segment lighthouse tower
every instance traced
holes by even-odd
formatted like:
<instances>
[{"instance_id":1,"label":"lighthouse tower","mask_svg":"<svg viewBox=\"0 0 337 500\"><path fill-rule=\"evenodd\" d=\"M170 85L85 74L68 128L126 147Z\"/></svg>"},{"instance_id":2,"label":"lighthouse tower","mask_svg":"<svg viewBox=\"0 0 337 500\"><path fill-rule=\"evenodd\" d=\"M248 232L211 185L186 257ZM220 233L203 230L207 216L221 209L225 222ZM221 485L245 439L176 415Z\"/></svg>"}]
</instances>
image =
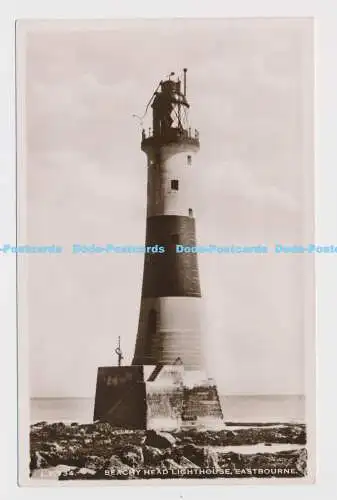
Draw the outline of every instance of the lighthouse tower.
<instances>
[{"instance_id":1,"label":"lighthouse tower","mask_svg":"<svg viewBox=\"0 0 337 500\"><path fill-rule=\"evenodd\" d=\"M169 78L161 82L151 99L152 113L152 126L148 133L142 132L141 147L147 158L147 198L146 245L140 310L135 350L131 366L119 366L98 367L94 416L94 420L107 421L118 427L168 430L193 427L209 429L223 427L223 415L216 385L206 374L203 339L200 317L201 295L197 257L196 253L183 251L184 247L196 247L196 226L193 196L194 158L200 147L198 131L189 127L189 105L187 97L186 69L184 69L183 82Z\"/></svg>"},{"instance_id":2,"label":"lighthouse tower","mask_svg":"<svg viewBox=\"0 0 337 500\"><path fill-rule=\"evenodd\" d=\"M184 72L183 88L180 80L172 81L171 79L161 82L159 90L155 93L152 105L153 115L153 124L147 136L143 131L141 147L147 156L147 170L148 174L147 197L146 247L155 247L156 253L147 252L145 257L141 305L138 332L133 364L140 365L173 364L179 357L186 370L200 370L204 368L200 321L200 302L201 294L196 253L177 252L177 245L188 247L196 247L196 232L193 194L194 158L200 148L198 131L190 127L188 116L190 107L186 95L186 68ZM164 248L165 253L159 253L157 245Z\"/></svg>"}]
</instances>

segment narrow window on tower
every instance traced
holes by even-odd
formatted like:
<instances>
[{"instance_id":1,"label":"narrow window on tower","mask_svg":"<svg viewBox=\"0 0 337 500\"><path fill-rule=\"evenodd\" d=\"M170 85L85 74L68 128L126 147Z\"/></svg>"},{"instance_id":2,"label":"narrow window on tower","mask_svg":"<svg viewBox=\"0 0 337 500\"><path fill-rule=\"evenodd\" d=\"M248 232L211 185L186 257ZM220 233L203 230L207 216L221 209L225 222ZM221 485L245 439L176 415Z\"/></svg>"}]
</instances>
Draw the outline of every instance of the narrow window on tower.
<instances>
[{"instance_id":1,"label":"narrow window on tower","mask_svg":"<svg viewBox=\"0 0 337 500\"><path fill-rule=\"evenodd\" d=\"M188 155L187 158L187 165L190 165L188 166L192 165L192 159L191 155Z\"/></svg>"},{"instance_id":2,"label":"narrow window on tower","mask_svg":"<svg viewBox=\"0 0 337 500\"><path fill-rule=\"evenodd\" d=\"M189 212L189 217L193 217L193 210L190 208L189 207L188 214Z\"/></svg>"},{"instance_id":3,"label":"narrow window on tower","mask_svg":"<svg viewBox=\"0 0 337 500\"><path fill-rule=\"evenodd\" d=\"M172 180L171 181L171 188L172 190L176 190L176 192L179 188L179 181L176 179Z\"/></svg>"},{"instance_id":4,"label":"narrow window on tower","mask_svg":"<svg viewBox=\"0 0 337 500\"><path fill-rule=\"evenodd\" d=\"M179 244L179 235L177 234L173 234L172 233L171 238L172 243L176 245Z\"/></svg>"}]
</instances>

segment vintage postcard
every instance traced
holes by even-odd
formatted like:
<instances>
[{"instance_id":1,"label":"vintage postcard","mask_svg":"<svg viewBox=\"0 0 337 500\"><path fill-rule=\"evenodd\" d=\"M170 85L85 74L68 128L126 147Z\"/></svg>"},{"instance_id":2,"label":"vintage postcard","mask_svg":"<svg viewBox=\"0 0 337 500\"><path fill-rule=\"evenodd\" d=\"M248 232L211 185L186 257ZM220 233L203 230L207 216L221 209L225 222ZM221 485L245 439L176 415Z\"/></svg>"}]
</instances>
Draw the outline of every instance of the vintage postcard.
<instances>
[{"instance_id":1,"label":"vintage postcard","mask_svg":"<svg viewBox=\"0 0 337 500\"><path fill-rule=\"evenodd\" d=\"M17 21L16 28L17 132L17 242L7 242L1 252L18 256L19 485L92 484L206 484L269 484L313 483L315 479L315 315L314 259L317 253L337 251L314 243L314 155L313 132L314 72L314 24L311 18L240 18L234 19L182 19L87 21Z\"/></svg>"}]
</instances>

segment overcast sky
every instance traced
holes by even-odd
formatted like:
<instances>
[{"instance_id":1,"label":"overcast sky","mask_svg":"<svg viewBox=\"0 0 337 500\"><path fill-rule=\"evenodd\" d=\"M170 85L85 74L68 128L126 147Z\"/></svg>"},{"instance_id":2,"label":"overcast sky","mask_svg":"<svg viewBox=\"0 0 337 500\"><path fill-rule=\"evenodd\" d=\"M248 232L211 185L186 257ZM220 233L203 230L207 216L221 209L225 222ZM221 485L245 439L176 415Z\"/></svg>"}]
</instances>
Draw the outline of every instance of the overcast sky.
<instances>
[{"instance_id":1,"label":"overcast sky","mask_svg":"<svg viewBox=\"0 0 337 500\"><path fill-rule=\"evenodd\" d=\"M27 197L28 244L63 244L66 253L55 256L33 256L25 259L28 266L28 332L30 344L31 396L93 396L95 389L97 367L117 363L113 351L120 334L126 363L131 363L137 330L142 278L143 255L71 255L71 244L144 244L146 201L146 159L140 148L140 126L132 114L141 114L159 81L172 71L179 72L188 66L188 88L192 126L199 129L201 145L195 170L197 237L199 245L263 244L312 242L313 215L309 208L313 173L311 132L312 76L311 22L307 20L257 20L129 21L32 25L20 23L27 33L25 47L26 81L18 81L25 92L25 110ZM297 255L271 255L203 255L199 257L201 283L204 299L204 336L210 370L223 393L242 393L299 394L304 392L304 344L306 315L304 258Z\"/></svg>"}]
</instances>

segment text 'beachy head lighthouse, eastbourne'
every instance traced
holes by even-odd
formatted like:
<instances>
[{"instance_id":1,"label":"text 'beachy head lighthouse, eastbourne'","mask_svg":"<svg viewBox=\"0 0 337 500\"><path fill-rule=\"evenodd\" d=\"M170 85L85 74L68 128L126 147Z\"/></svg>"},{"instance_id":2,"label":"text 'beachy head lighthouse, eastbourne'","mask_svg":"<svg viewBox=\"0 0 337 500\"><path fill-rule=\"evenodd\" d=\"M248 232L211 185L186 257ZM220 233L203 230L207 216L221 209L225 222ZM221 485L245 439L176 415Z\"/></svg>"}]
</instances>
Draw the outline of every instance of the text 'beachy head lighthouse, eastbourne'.
<instances>
[{"instance_id":1,"label":"text 'beachy head lighthouse, eastbourne'","mask_svg":"<svg viewBox=\"0 0 337 500\"><path fill-rule=\"evenodd\" d=\"M182 80L171 80L172 72L167 80L160 82L150 101L152 108L152 126L148 132L142 131L141 149L147 154L147 201L146 248L164 248L163 252L145 252L142 293L135 352L131 366L111 366L98 368L94 416L94 420L105 420L116 426L128 428L162 429L166 430L193 427L211 428L223 426L223 415L216 385L214 381L206 376L200 317L201 294L196 253L177 253L176 245L196 247L196 236L192 182L194 174L193 158L200 148L198 131L190 127L188 116L190 106L187 99L186 68Z\"/></svg>"}]
</instances>

